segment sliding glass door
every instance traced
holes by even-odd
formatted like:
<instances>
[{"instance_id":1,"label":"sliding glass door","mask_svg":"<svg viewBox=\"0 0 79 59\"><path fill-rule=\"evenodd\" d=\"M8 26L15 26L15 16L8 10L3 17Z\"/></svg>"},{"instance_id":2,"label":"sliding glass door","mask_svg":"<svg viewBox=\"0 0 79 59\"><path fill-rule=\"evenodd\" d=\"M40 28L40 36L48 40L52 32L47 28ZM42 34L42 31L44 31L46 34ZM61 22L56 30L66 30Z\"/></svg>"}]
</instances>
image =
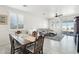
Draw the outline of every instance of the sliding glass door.
<instances>
[{"instance_id":1,"label":"sliding glass door","mask_svg":"<svg viewBox=\"0 0 79 59\"><path fill-rule=\"evenodd\" d=\"M73 36L74 34L74 21L70 20L66 21L63 21L62 24L62 33L69 36Z\"/></svg>"}]
</instances>

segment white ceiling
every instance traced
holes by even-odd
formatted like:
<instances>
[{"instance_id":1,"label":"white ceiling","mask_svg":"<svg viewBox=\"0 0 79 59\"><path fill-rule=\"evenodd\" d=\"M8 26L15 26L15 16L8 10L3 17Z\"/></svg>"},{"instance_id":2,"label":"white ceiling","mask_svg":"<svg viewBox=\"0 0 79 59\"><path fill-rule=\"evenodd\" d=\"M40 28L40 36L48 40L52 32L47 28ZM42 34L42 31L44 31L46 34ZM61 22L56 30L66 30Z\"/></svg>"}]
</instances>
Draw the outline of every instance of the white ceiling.
<instances>
[{"instance_id":1,"label":"white ceiling","mask_svg":"<svg viewBox=\"0 0 79 59\"><path fill-rule=\"evenodd\" d=\"M51 17L55 16L55 13L63 14L65 17L65 15L69 15L78 14L79 12L79 6L77 5L28 5L25 7L24 7L21 5L8 5L8 7L15 8L23 11L32 13L40 16L47 17Z\"/></svg>"}]
</instances>

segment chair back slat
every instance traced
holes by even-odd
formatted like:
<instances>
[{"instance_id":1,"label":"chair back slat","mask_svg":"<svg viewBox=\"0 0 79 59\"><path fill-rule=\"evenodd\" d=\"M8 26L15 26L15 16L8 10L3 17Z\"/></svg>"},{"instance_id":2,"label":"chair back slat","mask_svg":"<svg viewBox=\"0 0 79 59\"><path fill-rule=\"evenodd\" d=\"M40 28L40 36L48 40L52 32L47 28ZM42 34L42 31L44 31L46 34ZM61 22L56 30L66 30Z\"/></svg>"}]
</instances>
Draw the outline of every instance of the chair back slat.
<instances>
[{"instance_id":1,"label":"chair back slat","mask_svg":"<svg viewBox=\"0 0 79 59\"><path fill-rule=\"evenodd\" d=\"M34 52L38 52L42 49L43 49L44 38L41 36L39 36L35 43L34 50Z\"/></svg>"},{"instance_id":2,"label":"chair back slat","mask_svg":"<svg viewBox=\"0 0 79 59\"><path fill-rule=\"evenodd\" d=\"M9 35L11 47L12 48L14 49L15 48L14 43L14 39L11 35L10 33Z\"/></svg>"}]
</instances>

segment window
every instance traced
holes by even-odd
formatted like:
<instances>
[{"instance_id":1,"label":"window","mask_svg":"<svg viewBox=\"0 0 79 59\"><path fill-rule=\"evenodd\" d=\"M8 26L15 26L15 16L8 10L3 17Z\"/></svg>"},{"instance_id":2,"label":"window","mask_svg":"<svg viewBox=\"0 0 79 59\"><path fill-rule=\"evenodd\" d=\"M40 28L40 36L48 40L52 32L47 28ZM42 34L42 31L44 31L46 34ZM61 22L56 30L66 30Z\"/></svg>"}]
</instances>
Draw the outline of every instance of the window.
<instances>
[{"instance_id":1,"label":"window","mask_svg":"<svg viewBox=\"0 0 79 59\"><path fill-rule=\"evenodd\" d=\"M64 31L69 31L73 32L74 30L74 21L66 21L62 23L63 32Z\"/></svg>"},{"instance_id":2,"label":"window","mask_svg":"<svg viewBox=\"0 0 79 59\"><path fill-rule=\"evenodd\" d=\"M13 14L11 15L10 28L13 29L23 29L24 28L23 19L23 15L18 14L20 15Z\"/></svg>"}]
</instances>

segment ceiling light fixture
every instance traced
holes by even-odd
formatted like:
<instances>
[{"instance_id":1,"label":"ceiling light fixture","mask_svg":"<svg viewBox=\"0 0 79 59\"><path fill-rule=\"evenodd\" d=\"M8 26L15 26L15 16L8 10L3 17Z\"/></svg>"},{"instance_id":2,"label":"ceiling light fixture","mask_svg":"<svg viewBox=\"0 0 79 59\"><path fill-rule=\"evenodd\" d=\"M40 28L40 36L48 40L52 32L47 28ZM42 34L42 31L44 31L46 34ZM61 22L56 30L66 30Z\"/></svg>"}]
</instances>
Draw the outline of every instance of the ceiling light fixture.
<instances>
[{"instance_id":1,"label":"ceiling light fixture","mask_svg":"<svg viewBox=\"0 0 79 59\"><path fill-rule=\"evenodd\" d=\"M23 5L23 7L27 7L27 5Z\"/></svg>"}]
</instances>

